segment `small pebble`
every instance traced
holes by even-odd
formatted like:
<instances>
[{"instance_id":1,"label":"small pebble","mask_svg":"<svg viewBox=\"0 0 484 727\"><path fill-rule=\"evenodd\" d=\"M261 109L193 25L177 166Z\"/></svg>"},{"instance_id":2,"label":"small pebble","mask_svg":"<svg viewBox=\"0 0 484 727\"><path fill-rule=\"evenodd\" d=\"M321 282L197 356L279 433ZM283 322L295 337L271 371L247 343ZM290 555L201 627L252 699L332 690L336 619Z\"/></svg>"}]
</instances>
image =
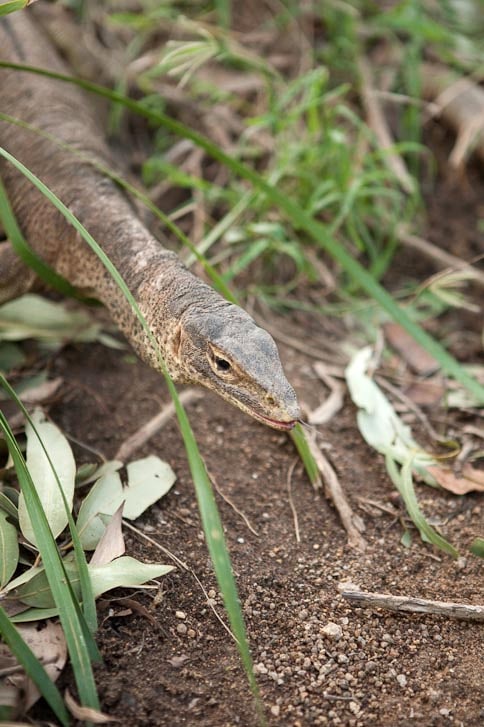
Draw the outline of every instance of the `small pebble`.
<instances>
[{"instance_id":1,"label":"small pebble","mask_svg":"<svg viewBox=\"0 0 484 727\"><path fill-rule=\"evenodd\" d=\"M335 641L339 640L342 636L342 627L334 622L329 622L323 627L322 631L323 635L330 639Z\"/></svg>"},{"instance_id":2,"label":"small pebble","mask_svg":"<svg viewBox=\"0 0 484 727\"><path fill-rule=\"evenodd\" d=\"M186 613L182 611L176 611L175 614L176 618L181 619L186 619Z\"/></svg>"},{"instance_id":3,"label":"small pebble","mask_svg":"<svg viewBox=\"0 0 484 727\"><path fill-rule=\"evenodd\" d=\"M398 683L402 688L406 686L407 684L407 680L405 675L403 674L398 674L396 677L396 679Z\"/></svg>"},{"instance_id":4,"label":"small pebble","mask_svg":"<svg viewBox=\"0 0 484 727\"><path fill-rule=\"evenodd\" d=\"M178 633L183 635L187 633L188 629L186 625L182 623L179 623L176 628L176 629Z\"/></svg>"}]
</instances>

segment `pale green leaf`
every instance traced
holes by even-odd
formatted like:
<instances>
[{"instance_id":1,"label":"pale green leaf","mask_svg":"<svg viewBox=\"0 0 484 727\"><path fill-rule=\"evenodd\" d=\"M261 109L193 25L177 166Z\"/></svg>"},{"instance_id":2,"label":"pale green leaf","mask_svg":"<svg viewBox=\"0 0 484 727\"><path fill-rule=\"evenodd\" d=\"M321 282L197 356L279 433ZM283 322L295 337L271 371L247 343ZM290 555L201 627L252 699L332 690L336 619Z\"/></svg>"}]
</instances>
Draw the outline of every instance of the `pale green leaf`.
<instances>
[{"instance_id":1,"label":"pale green leaf","mask_svg":"<svg viewBox=\"0 0 484 727\"><path fill-rule=\"evenodd\" d=\"M124 517L133 520L140 516L147 508L167 493L176 480L176 476L169 464L163 461L159 457L152 455L142 459L138 460L127 465L128 485L124 490L125 503L124 508Z\"/></svg>"},{"instance_id":2,"label":"pale green leaf","mask_svg":"<svg viewBox=\"0 0 484 727\"><path fill-rule=\"evenodd\" d=\"M12 369L20 367L24 363L26 358L22 350L14 343L6 341L0 342L0 371L6 373Z\"/></svg>"},{"instance_id":3,"label":"pale green leaf","mask_svg":"<svg viewBox=\"0 0 484 727\"><path fill-rule=\"evenodd\" d=\"M346 381L353 401L358 408L357 421L360 432L367 443L382 454L389 455L401 464L411 459L413 468L423 477L428 484L436 484L434 479L426 470L427 466L437 464L436 460L419 446L412 436L410 427L403 423L384 394L372 378L368 375L367 370L371 363L372 353L371 347L365 347L355 354L345 372Z\"/></svg>"},{"instance_id":4,"label":"pale green leaf","mask_svg":"<svg viewBox=\"0 0 484 727\"><path fill-rule=\"evenodd\" d=\"M28 582L35 576L44 571L43 566L32 566L26 570L14 579L10 581L4 590L7 592L14 590L19 587Z\"/></svg>"},{"instance_id":5,"label":"pale green leaf","mask_svg":"<svg viewBox=\"0 0 484 727\"><path fill-rule=\"evenodd\" d=\"M7 2L0 3L0 17L8 14L22 9L28 5L32 0L7 0Z\"/></svg>"},{"instance_id":6,"label":"pale green leaf","mask_svg":"<svg viewBox=\"0 0 484 727\"><path fill-rule=\"evenodd\" d=\"M93 322L88 314L81 310L70 310L62 303L56 303L34 294L28 294L0 306L0 340L9 341L16 341L31 338L42 341L55 342L63 342L67 340L82 341L95 341L101 327Z\"/></svg>"},{"instance_id":7,"label":"pale green leaf","mask_svg":"<svg viewBox=\"0 0 484 727\"><path fill-rule=\"evenodd\" d=\"M58 536L67 525L68 517L58 483L50 463L40 442L33 428L29 423L26 428L27 442L27 466L35 486L54 537ZM76 468L71 448L66 438L55 425L47 421L40 410L36 410L32 417L33 423L53 464L69 507L72 508ZM36 541L32 524L28 515L23 492L19 499L19 519L22 532L26 539L36 545Z\"/></svg>"},{"instance_id":8,"label":"pale green leaf","mask_svg":"<svg viewBox=\"0 0 484 727\"><path fill-rule=\"evenodd\" d=\"M105 463L103 467L106 472L95 484L83 502L80 509L77 524L83 547L87 550L93 550L97 545L105 530L108 517L113 515L124 500L124 516L130 519L135 519L169 490L176 478L170 466L154 455L131 463L127 466L128 478L128 485L123 488L119 474L108 471L114 467L118 468L118 462Z\"/></svg>"},{"instance_id":9,"label":"pale green leaf","mask_svg":"<svg viewBox=\"0 0 484 727\"><path fill-rule=\"evenodd\" d=\"M141 585L149 580L163 576L173 570L173 566L158 564L145 564L129 556L123 556L107 564L88 566L94 594L96 598L103 593L117 587L133 587Z\"/></svg>"},{"instance_id":10,"label":"pale green leaf","mask_svg":"<svg viewBox=\"0 0 484 727\"><path fill-rule=\"evenodd\" d=\"M46 574L43 568L25 583L16 588L13 593L16 599L30 606L38 608L52 608L56 606ZM80 582L75 563L69 558L65 558L63 562L72 588L77 599L80 599Z\"/></svg>"},{"instance_id":11,"label":"pale green leaf","mask_svg":"<svg viewBox=\"0 0 484 727\"><path fill-rule=\"evenodd\" d=\"M5 491L0 491L0 509L6 513L12 518L16 521L18 521L18 508Z\"/></svg>"},{"instance_id":12,"label":"pale green leaf","mask_svg":"<svg viewBox=\"0 0 484 727\"><path fill-rule=\"evenodd\" d=\"M106 591L119 587L134 587L139 586L149 580L160 577L173 570L172 566L157 564L145 564L129 556L123 556L106 564L98 565L88 565L88 570L95 599ZM27 582L15 590L14 594L16 599L32 607L43 609L50 609L56 607L53 598L44 569ZM80 597L80 589L79 578L75 563L69 559L64 559L64 563L71 584L77 597Z\"/></svg>"},{"instance_id":13,"label":"pale green leaf","mask_svg":"<svg viewBox=\"0 0 484 727\"><path fill-rule=\"evenodd\" d=\"M7 521L7 513L0 509L0 588L7 584L15 571L17 567L19 556L18 536L16 527Z\"/></svg>"},{"instance_id":14,"label":"pale green leaf","mask_svg":"<svg viewBox=\"0 0 484 727\"><path fill-rule=\"evenodd\" d=\"M117 472L112 472L104 475L96 482L82 503L77 520L77 525L82 545L87 550L94 550L103 534L106 528L106 518L102 518L101 515L112 516L124 500L121 478Z\"/></svg>"},{"instance_id":15,"label":"pale green leaf","mask_svg":"<svg viewBox=\"0 0 484 727\"><path fill-rule=\"evenodd\" d=\"M52 618L59 615L59 611L56 607L43 609L32 607L15 615L10 617L11 623L25 623L33 621L40 621L46 619Z\"/></svg>"},{"instance_id":16,"label":"pale green leaf","mask_svg":"<svg viewBox=\"0 0 484 727\"><path fill-rule=\"evenodd\" d=\"M123 467L123 462L117 460L105 461L102 465L90 464L81 465L78 469L76 477L76 486L83 486L94 482L103 476L117 471Z\"/></svg>"}]
</instances>

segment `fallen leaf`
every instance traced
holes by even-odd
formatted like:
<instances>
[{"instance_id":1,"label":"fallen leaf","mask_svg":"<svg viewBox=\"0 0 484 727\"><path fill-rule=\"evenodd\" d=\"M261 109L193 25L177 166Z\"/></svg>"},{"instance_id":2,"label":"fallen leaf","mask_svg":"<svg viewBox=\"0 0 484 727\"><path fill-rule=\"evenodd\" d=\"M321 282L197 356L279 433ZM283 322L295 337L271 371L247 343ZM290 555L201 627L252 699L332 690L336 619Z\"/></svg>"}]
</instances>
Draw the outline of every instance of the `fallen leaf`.
<instances>
[{"instance_id":1,"label":"fallen leaf","mask_svg":"<svg viewBox=\"0 0 484 727\"><path fill-rule=\"evenodd\" d=\"M18 631L31 650L43 665L50 679L55 682L64 668L67 658L67 649L63 631L59 623L52 621L48 621L40 627L38 623L30 624L24 624L17 626ZM41 696L35 684L23 671L9 676L9 680L23 695L23 708L25 712L32 707Z\"/></svg>"},{"instance_id":2,"label":"fallen leaf","mask_svg":"<svg viewBox=\"0 0 484 727\"><path fill-rule=\"evenodd\" d=\"M77 526L83 548L87 550L94 550L101 538L106 528L105 520L101 516L112 516L119 507L123 501L123 489L120 476L116 471L105 474L95 483L82 503L78 515Z\"/></svg>"},{"instance_id":3,"label":"fallen leaf","mask_svg":"<svg viewBox=\"0 0 484 727\"><path fill-rule=\"evenodd\" d=\"M439 485L444 489L458 495L462 495L471 492L484 492L484 471L477 469L468 464L463 467L461 475L457 475L449 468L440 465L427 467L427 469L433 476Z\"/></svg>"},{"instance_id":4,"label":"fallen leaf","mask_svg":"<svg viewBox=\"0 0 484 727\"><path fill-rule=\"evenodd\" d=\"M19 557L18 535L16 527L8 521L6 512L0 509L0 588L7 584L17 568Z\"/></svg>"},{"instance_id":5,"label":"fallen leaf","mask_svg":"<svg viewBox=\"0 0 484 727\"><path fill-rule=\"evenodd\" d=\"M0 340L7 341L16 341L32 338L42 341L63 343L67 341L93 341L97 339L100 329L99 324L93 322L88 314L79 309L68 309L64 303L56 303L34 294L28 294L0 306Z\"/></svg>"},{"instance_id":6,"label":"fallen leaf","mask_svg":"<svg viewBox=\"0 0 484 727\"><path fill-rule=\"evenodd\" d=\"M117 587L131 587L138 586L145 583L149 580L160 577L168 573L173 570L173 566L158 564L149 564L143 563L129 556L123 556L107 564L101 565L88 565L94 597L96 598L103 593Z\"/></svg>"},{"instance_id":7,"label":"fallen leaf","mask_svg":"<svg viewBox=\"0 0 484 727\"><path fill-rule=\"evenodd\" d=\"M30 423L26 426L27 444L27 454L26 458L27 466L42 504L46 516L55 538L63 531L67 524L68 516L58 482L52 468L51 463L54 467L69 507L72 508L76 468L73 454L67 439L53 423L46 421L44 414L39 408L32 414L32 421L42 441L42 445L33 427ZM19 499L19 520L22 533L29 542L36 544L35 536L27 510L24 497L22 492ZM44 446L50 458L50 462L44 450Z\"/></svg>"},{"instance_id":8,"label":"fallen leaf","mask_svg":"<svg viewBox=\"0 0 484 727\"><path fill-rule=\"evenodd\" d=\"M140 516L148 507L167 493L176 480L176 476L169 464L163 461L159 457L152 455L143 459L139 459L127 465L128 485L124 488L123 495L125 500L124 515L128 520L133 520Z\"/></svg>"},{"instance_id":9,"label":"fallen leaf","mask_svg":"<svg viewBox=\"0 0 484 727\"><path fill-rule=\"evenodd\" d=\"M439 373L425 380L417 381L413 383L405 389L405 395L412 401L419 406L426 407L430 407L439 405L446 390L444 383L444 379L440 373Z\"/></svg>"},{"instance_id":10,"label":"fallen leaf","mask_svg":"<svg viewBox=\"0 0 484 727\"><path fill-rule=\"evenodd\" d=\"M111 471L101 477L95 484L83 502L79 511L77 526L80 532L81 543L86 550L94 550L106 529L105 518L112 515L124 501L124 517L131 520L137 518L151 505L163 496L171 487L175 481L176 477L171 467L159 458L153 455L130 463L127 467L128 481L127 486L123 487L119 473ZM115 467L118 462L109 463Z\"/></svg>"},{"instance_id":11,"label":"fallen leaf","mask_svg":"<svg viewBox=\"0 0 484 727\"><path fill-rule=\"evenodd\" d=\"M73 716L78 720L88 722L95 724L105 724L111 722L118 722L122 721L113 716L110 716L93 708L81 706L76 702L67 688L64 695L65 704Z\"/></svg>"},{"instance_id":12,"label":"fallen leaf","mask_svg":"<svg viewBox=\"0 0 484 727\"><path fill-rule=\"evenodd\" d=\"M124 554L125 550L125 544L122 532L122 519L124 502L123 502L113 515L111 520L108 524L90 560L90 565L100 565L105 564Z\"/></svg>"},{"instance_id":13,"label":"fallen leaf","mask_svg":"<svg viewBox=\"0 0 484 727\"><path fill-rule=\"evenodd\" d=\"M398 353L403 360L417 373L423 375L428 375L438 370L440 366L437 360L433 357L421 346L415 340L403 327L398 324L393 322L384 324L383 329L388 342Z\"/></svg>"}]
</instances>

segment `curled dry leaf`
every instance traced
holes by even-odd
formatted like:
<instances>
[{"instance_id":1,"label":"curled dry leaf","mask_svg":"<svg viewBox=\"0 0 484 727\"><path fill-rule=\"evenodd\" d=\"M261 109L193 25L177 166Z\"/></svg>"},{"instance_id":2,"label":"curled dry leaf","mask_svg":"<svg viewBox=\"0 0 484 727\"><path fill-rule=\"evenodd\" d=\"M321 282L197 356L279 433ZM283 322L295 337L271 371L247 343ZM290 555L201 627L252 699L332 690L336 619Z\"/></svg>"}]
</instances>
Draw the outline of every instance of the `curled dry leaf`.
<instances>
[{"instance_id":1,"label":"curled dry leaf","mask_svg":"<svg viewBox=\"0 0 484 727\"><path fill-rule=\"evenodd\" d=\"M125 551L125 545L122 530L122 517L124 504L123 502L113 515L104 532L94 552L90 561L90 565L102 565L110 562L116 558L123 555Z\"/></svg>"},{"instance_id":2,"label":"curled dry leaf","mask_svg":"<svg viewBox=\"0 0 484 727\"><path fill-rule=\"evenodd\" d=\"M52 621L48 621L41 626L37 623L17 625L17 628L24 640L42 664L51 680L55 682L64 668L67 657L67 648L61 625ZM27 712L37 701L41 695L33 681L20 669L7 677L8 684L16 689L18 693L18 703L22 703L22 711Z\"/></svg>"},{"instance_id":3,"label":"curled dry leaf","mask_svg":"<svg viewBox=\"0 0 484 727\"><path fill-rule=\"evenodd\" d=\"M64 695L65 702L68 709L75 718L81 721L89 722L95 724L105 724L111 722L119 722L119 719L89 707L85 707L78 704L66 688Z\"/></svg>"},{"instance_id":4,"label":"curled dry leaf","mask_svg":"<svg viewBox=\"0 0 484 727\"><path fill-rule=\"evenodd\" d=\"M390 322L383 325L385 336L388 342L398 353L401 358L417 373L421 375L426 375L436 372L440 367L438 361L432 356L419 344L415 340L400 324Z\"/></svg>"},{"instance_id":5,"label":"curled dry leaf","mask_svg":"<svg viewBox=\"0 0 484 727\"><path fill-rule=\"evenodd\" d=\"M444 489L458 495L462 495L471 492L484 492L484 471L477 469L468 464L463 467L461 475L457 475L449 468L439 465L426 467L433 476L439 485Z\"/></svg>"}]
</instances>

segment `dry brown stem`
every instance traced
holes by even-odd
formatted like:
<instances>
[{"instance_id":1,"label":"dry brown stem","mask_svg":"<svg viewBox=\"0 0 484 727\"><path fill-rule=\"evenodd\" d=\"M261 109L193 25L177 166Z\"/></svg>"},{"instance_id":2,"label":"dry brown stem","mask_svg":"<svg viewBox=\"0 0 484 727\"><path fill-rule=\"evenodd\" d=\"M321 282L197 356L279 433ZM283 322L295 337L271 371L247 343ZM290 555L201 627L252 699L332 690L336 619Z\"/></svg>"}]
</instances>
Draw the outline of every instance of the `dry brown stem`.
<instances>
[{"instance_id":1,"label":"dry brown stem","mask_svg":"<svg viewBox=\"0 0 484 727\"><path fill-rule=\"evenodd\" d=\"M442 615L451 618L480 622L484 621L484 606L459 603L438 601L404 596L394 596L389 594L373 593L362 591L346 583L341 583L339 589L342 596L353 604L359 606L381 608L402 612L421 613Z\"/></svg>"},{"instance_id":2,"label":"dry brown stem","mask_svg":"<svg viewBox=\"0 0 484 727\"><path fill-rule=\"evenodd\" d=\"M308 445L324 481L326 494L332 501L337 511L341 521L347 533L349 545L362 551L366 550L367 544L361 533L364 529L364 525L362 520L352 509L348 501L334 469L322 452L316 443L314 437L307 436Z\"/></svg>"}]
</instances>

